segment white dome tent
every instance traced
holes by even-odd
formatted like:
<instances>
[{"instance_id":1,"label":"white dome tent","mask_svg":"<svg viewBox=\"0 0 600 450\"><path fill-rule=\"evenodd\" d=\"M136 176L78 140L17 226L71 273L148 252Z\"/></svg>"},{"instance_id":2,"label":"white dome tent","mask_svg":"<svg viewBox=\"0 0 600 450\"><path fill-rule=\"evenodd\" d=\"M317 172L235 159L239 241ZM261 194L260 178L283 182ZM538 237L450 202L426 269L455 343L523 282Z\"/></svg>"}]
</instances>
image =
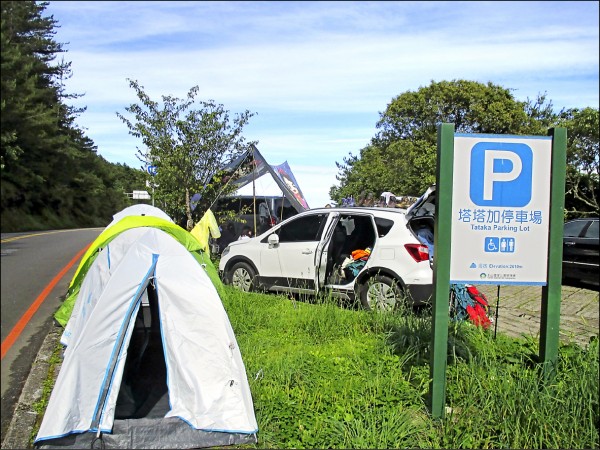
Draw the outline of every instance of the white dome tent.
<instances>
[{"instance_id":1,"label":"white dome tent","mask_svg":"<svg viewBox=\"0 0 600 450\"><path fill-rule=\"evenodd\" d=\"M166 232L151 226L125 230L101 250L86 274L62 342L67 343L63 362L35 443L38 448L88 448L99 438L104 448L195 448L256 442L257 425L246 372L233 330L219 296L205 269L183 245Z\"/></svg>"}]
</instances>

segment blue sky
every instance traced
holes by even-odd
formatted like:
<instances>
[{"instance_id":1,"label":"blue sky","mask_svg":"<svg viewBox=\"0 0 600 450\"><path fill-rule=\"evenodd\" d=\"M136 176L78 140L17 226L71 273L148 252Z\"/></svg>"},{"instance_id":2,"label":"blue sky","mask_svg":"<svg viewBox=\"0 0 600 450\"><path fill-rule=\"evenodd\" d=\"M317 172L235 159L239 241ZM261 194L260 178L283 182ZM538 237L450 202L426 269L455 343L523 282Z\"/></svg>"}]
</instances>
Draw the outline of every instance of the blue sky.
<instances>
[{"instance_id":1,"label":"blue sky","mask_svg":"<svg viewBox=\"0 0 600 450\"><path fill-rule=\"evenodd\" d=\"M199 86L199 99L214 99L233 114L248 110L256 113L243 133L248 140L259 140L257 147L270 164L289 163L311 208L329 203L329 188L336 183L337 163L350 153L356 154L374 137L379 116L396 96L442 80L463 79L493 83L512 89L517 100L532 99L545 92L557 111L563 108L599 107L599 2L280 2L108 1L51 1L45 12L59 22L55 39L64 44L65 60L72 62L73 77L66 81L67 92L85 94L72 104L88 107L78 120L103 157L138 168L141 164L135 155L142 142L128 134L127 126L115 115L137 99L126 78L136 79L155 101L165 94L183 98L192 86ZM261 189L272 190L271 183L265 182Z\"/></svg>"}]
</instances>

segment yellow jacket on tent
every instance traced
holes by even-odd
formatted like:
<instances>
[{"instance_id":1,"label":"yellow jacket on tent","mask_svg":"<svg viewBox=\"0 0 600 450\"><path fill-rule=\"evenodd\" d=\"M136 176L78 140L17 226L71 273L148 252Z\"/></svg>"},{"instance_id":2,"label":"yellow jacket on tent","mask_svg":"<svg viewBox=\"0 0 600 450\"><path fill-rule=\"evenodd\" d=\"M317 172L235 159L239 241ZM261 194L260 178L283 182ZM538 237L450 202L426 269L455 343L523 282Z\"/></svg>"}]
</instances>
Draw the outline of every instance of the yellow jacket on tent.
<instances>
[{"instance_id":1,"label":"yellow jacket on tent","mask_svg":"<svg viewBox=\"0 0 600 450\"><path fill-rule=\"evenodd\" d=\"M216 219L212 211L209 208L200 220L190 232L200 243L201 249L207 253L210 253L209 248L209 233L215 239L219 238L221 235Z\"/></svg>"}]
</instances>

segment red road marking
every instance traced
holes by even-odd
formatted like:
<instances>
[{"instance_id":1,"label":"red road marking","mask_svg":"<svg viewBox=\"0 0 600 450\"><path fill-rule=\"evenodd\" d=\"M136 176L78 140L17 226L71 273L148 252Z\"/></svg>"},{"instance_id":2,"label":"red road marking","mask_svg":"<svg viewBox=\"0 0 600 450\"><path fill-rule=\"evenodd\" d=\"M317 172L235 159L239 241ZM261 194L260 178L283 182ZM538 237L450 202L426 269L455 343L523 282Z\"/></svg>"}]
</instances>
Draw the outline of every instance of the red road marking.
<instances>
[{"instance_id":1,"label":"red road marking","mask_svg":"<svg viewBox=\"0 0 600 450\"><path fill-rule=\"evenodd\" d=\"M68 271L79 259L85 252L91 244L89 244L80 251L52 280L44 289L16 324L1 344L1 353L0 360L2 360L8 351L16 341L33 316L56 285L64 276Z\"/></svg>"}]
</instances>

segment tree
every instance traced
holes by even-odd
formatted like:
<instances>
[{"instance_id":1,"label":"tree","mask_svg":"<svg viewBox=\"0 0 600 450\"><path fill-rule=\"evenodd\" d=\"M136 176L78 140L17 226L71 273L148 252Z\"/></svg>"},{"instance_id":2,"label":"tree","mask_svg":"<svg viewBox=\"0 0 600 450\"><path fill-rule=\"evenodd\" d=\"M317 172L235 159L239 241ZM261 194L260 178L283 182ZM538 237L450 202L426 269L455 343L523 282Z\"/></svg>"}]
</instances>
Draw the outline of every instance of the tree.
<instances>
[{"instance_id":1,"label":"tree","mask_svg":"<svg viewBox=\"0 0 600 450\"><path fill-rule=\"evenodd\" d=\"M342 164L336 163L340 172L335 178L342 183L340 187L331 187L329 196L339 202L341 198L352 196L357 199L364 198L370 194L377 199L380 193L386 191L391 191L398 194L415 195L423 190L423 186L430 185L435 182L435 145L425 141L397 140L386 146L372 143L360 151L360 157L349 154ZM397 174L402 174L401 178Z\"/></svg>"},{"instance_id":2,"label":"tree","mask_svg":"<svg viewBox=\"0 0 600 450\"><path fill-rule=\"evenodd\" d=\"M66 101L80 96L65 92L64 81L71 76L70 63L57 56L66 51L53 39L57 23L52 16L43 16L47 2L23 1L1 1L0 38L2 47L1 58L1 113L0 146L1 196L0 205L2 230L6 231L106 225L114 213L129 203L123 188L133 178L131 168L127 170L107 162L97 155L95 145L75 123L76 116L86 109L67 106Z\"/></svg>"},{"instance_id":3,"label":"tree","mask_svg":"<svg viewBox=\"0 0 600 450\"><path fill-rule=\"evenodd\" d=\"M561 126L567 127L567 138L568 142L567 153L566 196L566 211L569 218L592 215L599 216L599 189L600 181L599 158L600 128L598 108L589 107L582 109L569 109L561 113Z\"/></svg>"},{"instance_id":4,"label":"tree","mask_svg":"<svg viewBox=\"0 0 600 450\"><path fill-rule=\"evenodd\" d=\"M462 80L433 82L428 86L401 94L392 100L380 117L377 125L378 131L368 146L361 150L359 158L351 155L337 166L340 171L337 178L341 185L330 188L330 196L337 200L350 195L357 196L366 187L370 193L377 194L384 191L391 191L399 195L419 195L435 181L437 137L437 126L441 123L454 123L456 133L521 134L545 134L548 126L555 122L556 117L551 111L551 104L546 103L545 96L540 96L534 101L520 102L515 100L510 90L490 83L484 84L478 82Z\"/></svg>"},{"instance_id":5,"label":"tree","mask_svg":"<svg viewBox=\"0 0 600 450\"><path fill-rule=\"evenodd\" d=\"M60 95L63 91L57 82L68 76L71 64L63 62L54 64L55 55L64 51L61 45L53 40L55 21L52 17L41 16L48 3L43 2L39 4L33 1L2 1L2 31L1 35L2 47L2 80L1 84L2 102L1 129L2 153L0 157L0 165L2 169L23 154L25 148L45 148L56 146L61 117Z\"/></svg>"},{"instance_id":6,"label":"tree","mask_svg":"<svg viewBox=\"0 0 600 450\"><path fill-rule=\"evenodd\" d=\"M192 229L194 220L192 204L192 196L198 193L202 195L199 209L206 210L218 194L219 180L219 170L250 147L253 142L246 143L242 133L244 127L254 114L247 110L230 120L229 113L221 104L217 104L212 100L197 102L198 86L191 88L184 100L169 96L162 96L162 106L147 95L136 80L128 80L130 87L134 89L141 104L132 104L124 109L135 117L132 121L117 112L117 116L126 124L131 135L141 139L146 149L142 150L138 148L137 157L141 162L157 166L157 173L152 182L156 182L157 188L155 192L156 198L164 204L165 211L173 217L185 217L188 230Z\"/></svg>"},{"instance_id":7,"label":"tree","mask_svg":"<svg viewBox=\"0 0 600 450\"><path fill-rule=\"evenodd\" d=\"M39 213L62 194L60 187L66 168L72 169L77 166L66 160L76 158L79 149L72 146L71 131L73 117L68 115L71 110L61 103L64 93L62 80L70 74L70 64L63 62L54 62L56 55L63 52L62 45L53 40L56 21L51 17L42 16L48 3L29 1L2 1L1 35L2 45L2 69L1 82L2 98L0 167L2 171L2 210L9 207L25 210L34 215Z\"/></svg>"}]
</instances>

